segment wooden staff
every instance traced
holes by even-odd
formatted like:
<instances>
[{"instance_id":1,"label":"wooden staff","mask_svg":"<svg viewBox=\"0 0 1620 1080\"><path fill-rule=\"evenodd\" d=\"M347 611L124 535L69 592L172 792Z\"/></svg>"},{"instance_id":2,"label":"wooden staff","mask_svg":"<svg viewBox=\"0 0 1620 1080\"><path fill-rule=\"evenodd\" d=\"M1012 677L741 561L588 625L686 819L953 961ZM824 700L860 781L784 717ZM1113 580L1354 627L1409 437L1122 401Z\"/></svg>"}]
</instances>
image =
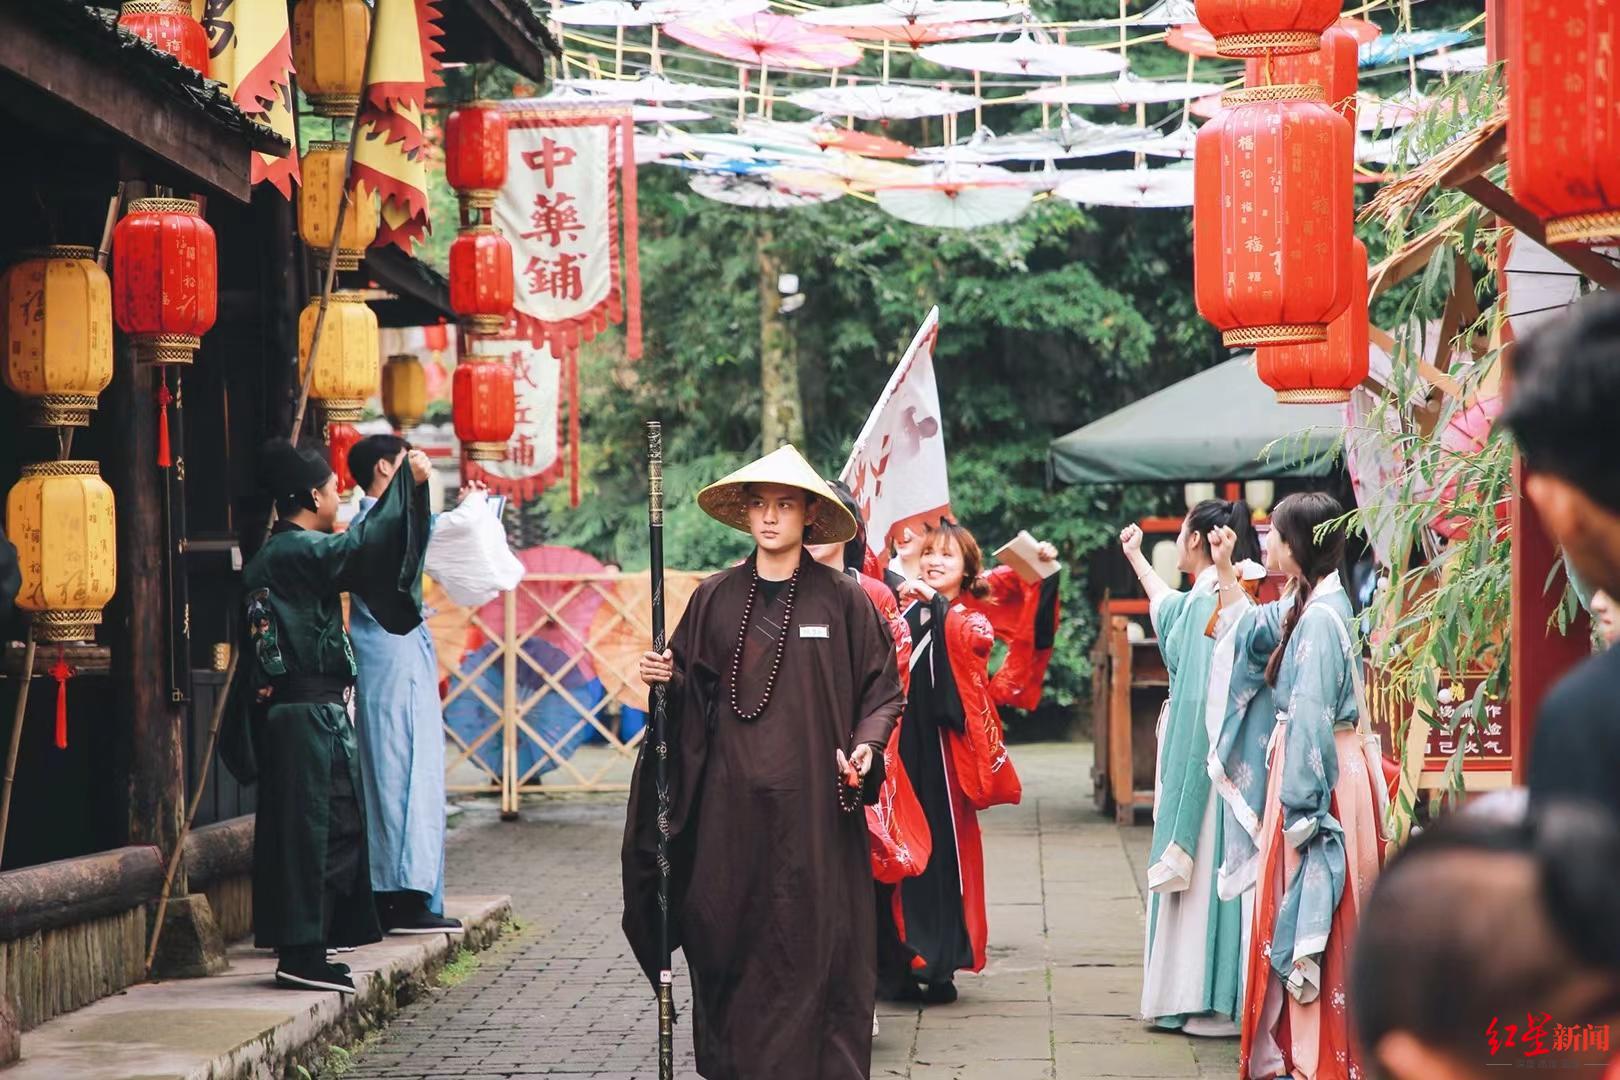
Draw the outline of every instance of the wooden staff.
<instances>
[{"instance_id":1,"label":"wooden staff","mask_svg":"<svg viewBox=\"0 0 1620 1080\"><path fill-rule=\"evenodd\" d=\"M667 683L655 683L651 688L652 735L654 740L658 835L657 841L659 926L659 1035L658 1052L660 1080L674 1080L673 1046L674 1018L673 985L669 923L669 900L671 873L669 850L671 812L667 770ZM662 656L666 648L663 549L663 495L661 422L648 420L646 427L648 445L649 511L649 541L652 650Z\"/></svg>"}]
</instances>

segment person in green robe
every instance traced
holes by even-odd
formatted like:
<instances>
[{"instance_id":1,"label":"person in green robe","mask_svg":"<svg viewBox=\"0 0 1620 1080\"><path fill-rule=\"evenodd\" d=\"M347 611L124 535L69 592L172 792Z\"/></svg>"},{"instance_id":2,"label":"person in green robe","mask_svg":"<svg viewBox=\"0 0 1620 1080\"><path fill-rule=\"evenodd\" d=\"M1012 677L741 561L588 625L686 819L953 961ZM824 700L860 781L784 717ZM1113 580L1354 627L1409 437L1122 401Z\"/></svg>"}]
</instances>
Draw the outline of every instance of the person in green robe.
<instances>
[{"instance_id":1,"label":"person in green robe","mask_svg":"<svg viewBox=\"0 0 1620 1080\"><path fill-rule=\"evenodd\" d=\"M1142 532L1133 524L1121 533L1122 548L1150 599L1150 618L1170 679L1170 692L1159 722L1153 833L1147 876L1149 895L1141 1016L1156 1026L1204 1036L1235 1036L1241 1003L1244 924L1241 900L1218 882L1226 821L1206 766L1210 743L1206 722L1206 700L1214 638L1208 633L1218 609L1217 584L1208 538L1212 531L1228 526L1240 536L1238 554L1261 578L1259 539L1244 501L1206 500L1189 511L1177 539L1178 570L1193 579L1191 590L1177 591L1164 582L1141 552Z\"/></svg>"},{"instance_id":2,"label":"person in green robe","mask_svg":"<svg viewBox=\"0 0 1620 1080\"><path fill-rule=\"evenodd\" d=\"M258 800L253 883L256 945L278 950L277 985L355 993L347 967L327 962L326 949L361 945L381 940L370 884L360 769L352 710L357 665L344 624L341 596L348 591L362 598L375 621L394 634L408 633L420 623L422 562L429 529L429 501L424 487L432 467L420 450L401 455L407 462L365 518L341 534L334 534L339 501L336 477L323 454L276 439L261 454L264 484L274 498L278 517L271 536L243 569L246 619L240 695L245 713L227 748L227 763L241 780L258 779Z\"/></svg>"}]
</instances>

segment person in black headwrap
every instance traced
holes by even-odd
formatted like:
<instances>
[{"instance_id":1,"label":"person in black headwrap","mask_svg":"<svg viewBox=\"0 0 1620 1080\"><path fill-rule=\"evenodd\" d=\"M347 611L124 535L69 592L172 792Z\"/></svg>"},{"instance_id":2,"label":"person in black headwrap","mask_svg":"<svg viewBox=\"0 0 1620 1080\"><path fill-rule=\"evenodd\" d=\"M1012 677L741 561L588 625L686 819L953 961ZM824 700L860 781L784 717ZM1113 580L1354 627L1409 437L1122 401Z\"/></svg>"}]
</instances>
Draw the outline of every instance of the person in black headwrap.
<instances>
[{"instance_id":1,"label":"person in black headwrap","mask_svg":"<svg viewBox=\"0 0 1620 1080\"><path fill-rule=\"evenodd\" d=\"M392 483L364 519L340 535L333 535L339 502L336 477L323 454L276 439L261 452L263 485L275 500L277 519L271 537L244 568L245 620L241 718L253 753L227 756L227 763L242 781L257 777L259 789L255 845L254 900L256 945L278 950L277 984L290 987L355 992L346 967L326 962L325 949L373 943L381 938L370 887L359 761L351 714L356 665L343 620L341 597L347 591L362 597L375 620L392 633L406 634L420 624L422 562L429 528L428 459L418 451L403 453Z\"/></svg>"}]
</instances>

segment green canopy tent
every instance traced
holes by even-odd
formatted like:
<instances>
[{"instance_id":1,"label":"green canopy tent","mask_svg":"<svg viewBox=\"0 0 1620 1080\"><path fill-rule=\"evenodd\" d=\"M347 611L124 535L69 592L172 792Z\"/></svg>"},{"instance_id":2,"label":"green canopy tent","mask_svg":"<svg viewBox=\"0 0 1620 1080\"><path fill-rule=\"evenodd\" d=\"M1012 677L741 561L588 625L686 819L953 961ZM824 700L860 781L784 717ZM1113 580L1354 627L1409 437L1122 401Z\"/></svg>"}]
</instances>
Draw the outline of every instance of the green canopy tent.
<instances>
[{"instance_id":1,"label":"green canopy tent","mask_svg":"<svg viewBox=\"0 0 1620 1080\"><path fill-rule=\"evenodd\" d=\"M1252 353L1222 363L1139 400L1051 443L1048 463L1054 479L1071 484L1119 482L1172 482L1323 477L1333 472L1344 427L1342 406L1278 405L1273 394L1256 376Z\"/></svg>"}]
</instances>

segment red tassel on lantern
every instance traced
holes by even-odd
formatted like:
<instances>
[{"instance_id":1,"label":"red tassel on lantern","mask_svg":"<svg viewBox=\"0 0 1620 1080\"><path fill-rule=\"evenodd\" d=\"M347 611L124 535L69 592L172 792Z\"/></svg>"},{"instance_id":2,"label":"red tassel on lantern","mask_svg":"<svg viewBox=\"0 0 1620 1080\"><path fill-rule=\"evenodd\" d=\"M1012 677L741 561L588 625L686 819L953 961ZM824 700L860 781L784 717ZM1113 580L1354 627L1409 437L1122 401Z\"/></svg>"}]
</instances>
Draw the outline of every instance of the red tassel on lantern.
<instances>
[{"instance_id":1,"label":"red tassel on lantern","mask_svg":"<svg viewBox=\"0 0 1620 1080\"><path fill-rule=\"evenodd\" d=\"M166 371L160 368L160 378L159 387L155 396L160 410L159 415L157 461L158 466L165 469L172 466L172 459L168 413L168 409L174 398L167 385Z\"/></svg>"},{"instance_id":2,"label":"red tassel on lantern","mask_svg":"<svg viewBox=\"0 0 1620 1080\"><path fill-rule=\"evenodd\" d=\"M348 466L348 452L364 437L354 426L344 423L329 424L326 431L330 465L338 479L339 494L345 493L356 485L356 481Z\"/></svg>"},{"instance_id":3,"label":"red tassel on lantern","mask_svg":"<svg viewBox=\"0 0 1620 1080\"><path fill-rule=\"evenodd\" d=\"M49 674L57 681L57 689L55 725L55 744L58 749L66 749L68 744L67 727L67 708L66 689L68 681L76 672L65 660L65 650L59 647L57 660L49 670Z\"/></svg>"}]
</instances>

